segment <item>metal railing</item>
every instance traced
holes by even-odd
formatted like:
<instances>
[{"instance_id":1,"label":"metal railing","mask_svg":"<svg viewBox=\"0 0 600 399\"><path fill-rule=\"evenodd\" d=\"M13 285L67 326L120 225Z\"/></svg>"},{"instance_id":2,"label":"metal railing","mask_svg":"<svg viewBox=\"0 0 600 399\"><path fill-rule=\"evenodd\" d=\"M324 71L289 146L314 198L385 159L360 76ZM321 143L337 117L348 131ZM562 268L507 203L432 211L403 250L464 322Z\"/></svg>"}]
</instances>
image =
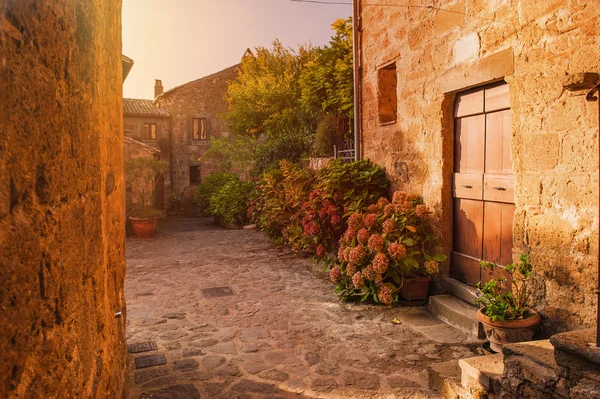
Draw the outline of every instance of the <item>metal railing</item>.
<instances>
[{"instance_id":1,"label":"metal railing","mask_svg":"<svg viewBox=\"0 0 600 399\"><path fill-rule=\"evenodd\" d=\"M353 140L345 140L339 150L336 145L333 146L334 150L334 159L341 159L345 162L352 162L356 160L356 151Z\"/></svg>"}]
</instances>

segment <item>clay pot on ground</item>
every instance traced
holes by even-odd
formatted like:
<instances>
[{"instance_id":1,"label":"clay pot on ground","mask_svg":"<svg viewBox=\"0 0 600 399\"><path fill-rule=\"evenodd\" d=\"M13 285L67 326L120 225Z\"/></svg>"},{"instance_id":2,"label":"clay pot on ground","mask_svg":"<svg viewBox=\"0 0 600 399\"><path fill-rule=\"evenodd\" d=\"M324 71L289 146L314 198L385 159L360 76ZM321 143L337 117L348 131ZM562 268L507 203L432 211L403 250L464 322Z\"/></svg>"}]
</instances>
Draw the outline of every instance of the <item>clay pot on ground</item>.
<instances>
[{"instance_id":1,"label":"clay pot on ground","mask_svg":"<svg viewBox=\"0 0 600 399\"><path fill-rule=\"evenodd\" d=\"M145 218L139 218L129 217L132 224L135 235L139 238L145 239L150 238L155 235L156 231L157 219Z\"/></svg>"},{"instance_id":2,"label":"clay pot on ground","mask_svg":"<svg viewBox=\"0 0 600 399\"><path fill-rule=\"evenodd\" d=\"M427 299L428 295L429 287L431 282L431 278L427 276L428 277L420 277L404 278L402 287L400 289L400 293L401 297L408 301L421 301Z\"/></svg>"},{"instance_id":3,"label":"clay pot on ground","mask_svg":"<svg viewBox=\"0 0 600 399\"><path fill-rule=\"evenodd\" d=\"M538 324L540 323L540 317L538 313L530 308L528 311L529 318L515 320L493 321L482 312L486 308L482 308L477 311L476 316L478 320L483 324L486 337L489 340L491 349L496 352L501 352L503 344L523 342L532 340L534 334Z\"/></svg>"}]
</instances>

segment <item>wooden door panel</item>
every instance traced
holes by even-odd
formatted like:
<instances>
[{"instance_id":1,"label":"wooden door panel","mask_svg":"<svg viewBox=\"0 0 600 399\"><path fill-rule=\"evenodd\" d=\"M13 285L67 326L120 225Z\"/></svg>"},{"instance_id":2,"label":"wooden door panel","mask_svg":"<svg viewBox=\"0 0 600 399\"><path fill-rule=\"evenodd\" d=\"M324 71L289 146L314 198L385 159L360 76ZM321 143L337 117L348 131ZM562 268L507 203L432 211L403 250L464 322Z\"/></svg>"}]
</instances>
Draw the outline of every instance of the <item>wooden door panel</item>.
<instances>
[{"instance_id":1,"label":"wooden door panel","mask_svg":"<svg viewBox=\"0 0 600 399\"><path fill-rule=\"evenodd\" d=\"M512 226L514 217L515 205L511 204L491 202L485 202L484 209L484 228L483 251L483 260L494 263L499 266L503 266L512 263L512 253L513 243ZM489 272L483 270L481 275L483 283L487 282L490 278ZM501 276L508 278L508 274L504 272L499 268L496 273L496 278Z\"/></svg>"},{"instance_id":2,"label":"wooden door panel","mask_svg":"<svg viewBox=\"0 0 600 399\"><path fill-rule=\"evenodd\" d=\"M483 176L481 173L463 174L455 173L453 181L453 198L461 198L479 200L483 200Z\"/></svg>"},{"instance_id":3,"label":"wooden door panel","mask_svg":"<svg viewBox=\"0 0 600 399\"><path fill-rule=\"evenodd\" d=\"M485 124L486 122L485 115L474 116L457 119L455 126L455 172L460 173L484 173L485 139Z\"/></svg>"},{"instance_id":4,"label":"wooden door panel","mask_svg":"<svg viewBox=\"0 0 600 399\"><path fill-rule=\"evenodd\" d=\"M484 94L483 90L480 89L473 91L458 94L455 100L455 104L454 115L455 118L460 118L468 115L481 114L484 112Z\"/></svg>"},{"instance_id":5,"label":"wooden door panel","mask_svg":"<svg viewBox=\"0 0 600 399\"><path fill-rule=\"evenodd\" d=\"M454 251L472 257L482 259L483 218L484 203L481 201L466 199L454 199L454 228L455 232Z\"/></svg>"},{"instance_id":6,"label":"wooden door panel","mask_svg":"<svg viewBox=\"0 0 600 399\"><path fill-rule=\"evenodd\" d=\"M452 277L453 277L468 284L474 285L481 281L480 260L457 252L451 252Z\"/></svg>"},{"instance_id":7,"label":"wooden door panel","mask_svg":"<svg viewBox=\"0 0 600 399\"><path fill-rule=\"evenodd\" d=\"M484 99L485 97L485 112L487 113L492 112L497 110L510 108L510 101L509 88L508 84L502 83L504 84L497 85L485 89Z\"/></svg>"},{"instance_id":8,"label":"wooden door panel","mask_svg":"<svg viewBox=\"0 0 600 399\"><path fill-rule=\"evenodd\" d=\"M485 148L485 173L502 174L512 174L512 165L510 147L510 141L512 132L511 119L511 110L505 110L486 115Z\"/></svg>"},{"instance_id":9,"label":"wooden door panel","mask_svg":"<svg viewBox=\"0 0 600 399\"><path fill-rule=\"evenodd\" d=\"M495 175L485 174L483 177L483 200L488 201L510 203L514 203L514 175Z\"/></svg>"}]
</instances>

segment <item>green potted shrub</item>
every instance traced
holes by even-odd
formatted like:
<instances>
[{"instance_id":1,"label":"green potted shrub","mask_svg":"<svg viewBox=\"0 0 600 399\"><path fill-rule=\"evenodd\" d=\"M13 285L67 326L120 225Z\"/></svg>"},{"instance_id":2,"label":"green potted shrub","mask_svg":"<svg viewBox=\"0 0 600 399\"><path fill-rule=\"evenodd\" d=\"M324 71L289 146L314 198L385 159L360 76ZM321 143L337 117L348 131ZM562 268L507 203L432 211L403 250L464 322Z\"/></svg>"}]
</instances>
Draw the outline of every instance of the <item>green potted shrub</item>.
<instances>
[{"instance_id":1,"label":"green potted shrub","mask_svg":"<svg viewBox=\"0 0 600 399\"><path fill-rule=\"evenodd\" d=\"M210 208L215 217L215 222L223 227L236 229L241 228L248 220L247 204L252 187L252 183L242 181L237 177L227 182L210 197Z\"/></svg>"},{"instance_id":2,"label":"green potted shrub","mask_svg":"<svg viewBox=\"0 0 600 399\"><path fill-rule=\"evenodd\" d=\"M482 269L490 274L490 280L483 284L479 282L477 286L483 295L477 300L482 306L477 313L477 318L484 326L484 331L493 351L499 352L504 344L531 340L540 321L540 315L535 311L527 306L532 292L532 282L531 278L532 268L528 254L522 254L518 263L508 264L500 271L496 264L483 261L480 264Z\"/></svg>"},{"instance_id":3,"label":"green potted shrub","mask_svg":"<svg viewBox=\"0 0 600 399\"><path fill-rule=\"evenodd\" d=\"M433 232L427 220L430 212L419 197L409 195L403 192L395 192L391 203L383 197L375 204L369 206L367 212L356 212L349 217L348 228L341 239L337 257L337 266L331 270L330 277L337 285L336 291L342 300L358 294L362 295L363 301L371 297L374 301L390 305L401 296L407 300L423 300L427 298L431 274L438 272L439 263L446 259L445 255L434 253L438 238Z\"/></svg>"},{"instance_id":4,"label":"green potted shrub","mask_svg":"<svg viewBox=\"0 0 600 399\"><path fill-rule=\"evenodd\" d=\"M132 203L128 213L128 217L132 224L134 232L138 238L150 238L156 233L156 224L158 219L164 217L164 213L159 210L155 209L153 202L153 194L155 186L160 175L167 169L168 165L166 162L151 158L145 158L139 157L125 161L125 175L127 180L130 185L132 194Z\"/></svg>"}]
</instances>

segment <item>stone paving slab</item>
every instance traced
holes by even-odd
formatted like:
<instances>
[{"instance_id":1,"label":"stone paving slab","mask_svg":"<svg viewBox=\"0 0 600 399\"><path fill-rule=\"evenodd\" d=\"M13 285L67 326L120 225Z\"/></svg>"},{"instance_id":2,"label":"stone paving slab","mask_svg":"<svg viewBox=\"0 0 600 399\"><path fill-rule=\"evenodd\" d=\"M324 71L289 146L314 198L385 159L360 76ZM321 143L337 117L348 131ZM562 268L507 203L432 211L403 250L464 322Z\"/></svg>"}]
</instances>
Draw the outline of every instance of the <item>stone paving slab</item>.
<instances>
[{"instance_id":1,"label":"stone paving slab","mask_svg":"<svg viewBox=\"0 0 600 399\"><path fill-rule=\"evenodd\" d=\"M130 369L128 380L128 398L360 398L438 398L429 385L428 366L460 358L479 355L476 342L465 334L440 322L423 307L396 307L389 309L368 304L340 303L334 294L332 284L321 271L321 266L272 243L258 230L226 230L213 226L208 219L181 219L167 221L159 226L159 233L151 240L128 239L126 292L127 306L127 339L129 343L155 341L160 353L165 353L168 364L139 370ZM202 288L230 286L235 295L215 298L205 298ZM401 324L392 324L395 317Z\"/></svg>"}]
</instances>

